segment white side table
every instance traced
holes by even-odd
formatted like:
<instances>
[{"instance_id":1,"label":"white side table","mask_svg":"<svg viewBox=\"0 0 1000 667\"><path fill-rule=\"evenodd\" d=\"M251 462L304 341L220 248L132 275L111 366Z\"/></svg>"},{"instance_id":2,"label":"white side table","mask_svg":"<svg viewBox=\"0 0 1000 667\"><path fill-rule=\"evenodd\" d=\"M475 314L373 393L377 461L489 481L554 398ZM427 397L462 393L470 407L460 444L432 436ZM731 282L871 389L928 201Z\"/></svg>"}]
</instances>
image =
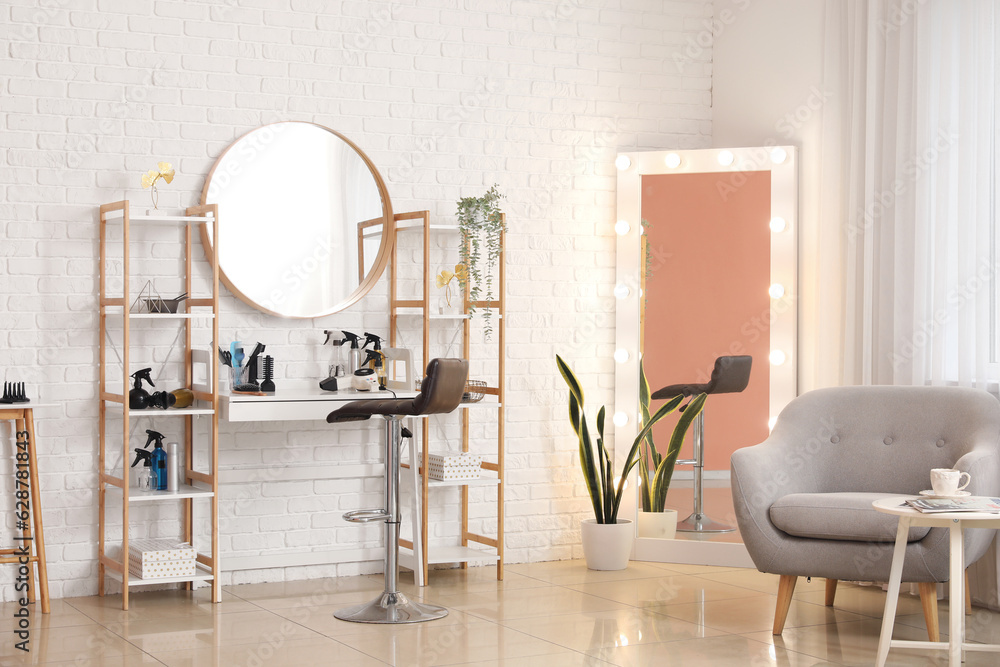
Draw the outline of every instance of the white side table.
<instances>
[{"instance_id":1,"label":"white side table","mask_svg":"<svg viewBox=\"0 0 1000 667\"><path fill-rule=\"evenodd\" d=\"M891 640L909 528L913 526L947 527L950 535L949 620L949 641L947 645L949 657L949 667L961 667L963 650L1000 652L1000 645L971 643L965 642L964 561L963 528L1000 529L1000 515L990 513L956 512L925 514L902 504L913 496L895 496L874 501L873 506L877 511L898 516L898 525L889 580L889 584L878 649L877 667L884 667L890 647L903 647L930 650L940 650L946 647L942 642Z\"/></svg>"}]
</instances>

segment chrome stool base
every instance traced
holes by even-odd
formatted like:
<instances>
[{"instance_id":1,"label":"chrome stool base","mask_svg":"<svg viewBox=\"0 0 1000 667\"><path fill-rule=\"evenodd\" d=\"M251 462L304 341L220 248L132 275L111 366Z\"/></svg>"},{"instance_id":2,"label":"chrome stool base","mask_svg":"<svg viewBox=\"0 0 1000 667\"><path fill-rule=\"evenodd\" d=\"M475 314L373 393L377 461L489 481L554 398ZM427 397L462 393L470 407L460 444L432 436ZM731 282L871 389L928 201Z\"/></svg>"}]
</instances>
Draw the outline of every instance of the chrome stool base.
<instances>
[{"instance_id":1,"label":"chrome stool base","mask_svg":"<svg viewBox=\"0 0 1000 667\"><path fill-rule=\"evenodd\" d=\"M706 515L702 513L693 513L682 521L678 522L676 530L682 532L713 533L722 533L735 531L735 527L730 526L717 522Z\"/></svg>"},{"instance_id":2,"label":"chrome stool base","mask_svg":"<svg viewBox=\"0 0 1000 667\"><path fill-rule=\"evenodd\" d=\"M387 624L418 623L443 618L448 615L448 611L442 607L412 602L401 592L383 592L380 597L370 602L342 609L335 612L334 616L340 620L364 623Z\"/></svg>"}]
</instances>

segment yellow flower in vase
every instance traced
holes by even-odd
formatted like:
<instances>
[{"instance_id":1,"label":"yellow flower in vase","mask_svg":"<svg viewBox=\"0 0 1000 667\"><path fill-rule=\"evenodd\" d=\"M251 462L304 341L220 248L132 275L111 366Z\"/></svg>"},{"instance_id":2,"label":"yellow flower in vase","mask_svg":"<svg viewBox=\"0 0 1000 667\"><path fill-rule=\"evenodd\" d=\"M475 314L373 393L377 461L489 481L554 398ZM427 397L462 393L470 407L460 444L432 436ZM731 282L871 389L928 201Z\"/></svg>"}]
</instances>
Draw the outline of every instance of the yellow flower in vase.
<instances>
[{"instance_id":1,"label":"yellow flower in vase","mask_svg":"<svg viewBox=\"0 0 1000 667\"><path fill-rule=\"evenodd\" d=\"M162 178L168 184L172 182L175 174L175 170L169 162L162 161L157 163L157 168L148 170L146 173L142 174L141 183L143 189L151 188L151 197L154 209L158 209L158 191L156 185L157 181Z\"/></svg>"},{"instance_id":2,"label":"yellow flower in vase","mask_svg":"<svg viewBox=\"0 0 1000 667\"><path fill-rule=\"evenodd\" d=\"M460 284L466 279L467 273L465 266L462 264L456 264L454 272L446 269L441 271L436 277L436 287L445 289L446 300L449 307L451 306L451 282L457 280Z\"/></svg>"}]
</instances>

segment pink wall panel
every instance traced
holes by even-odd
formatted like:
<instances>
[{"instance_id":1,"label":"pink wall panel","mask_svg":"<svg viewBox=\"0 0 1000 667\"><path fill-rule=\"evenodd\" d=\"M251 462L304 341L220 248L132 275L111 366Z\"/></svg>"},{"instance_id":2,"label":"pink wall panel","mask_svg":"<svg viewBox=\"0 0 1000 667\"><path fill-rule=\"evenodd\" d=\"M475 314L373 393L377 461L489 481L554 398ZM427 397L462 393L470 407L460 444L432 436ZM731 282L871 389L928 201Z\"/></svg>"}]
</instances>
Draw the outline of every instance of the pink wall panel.
<instances>
[{"instance_id":1,"label":"pink wall panel","mask_svg":"<svg viewBox=\"0 0 1000 667\"><path fill-rule=\"evenodd\" d=\"M761 442L766 437L769 414L768 329L770 262L770 172L681 174L642 176L642 218L648 222L647 235L650 258L643 333L644 366L652 391L669 384L707 382L717 356L749 354L754 358L750 382L744 393L711 395L706 405L706 470L728 470L730 456L736 449ZM663 452L676 419L666 419L653 432L658 449ZM681 458L690 457L690 433Z\"/></svg>"}]
</instances>

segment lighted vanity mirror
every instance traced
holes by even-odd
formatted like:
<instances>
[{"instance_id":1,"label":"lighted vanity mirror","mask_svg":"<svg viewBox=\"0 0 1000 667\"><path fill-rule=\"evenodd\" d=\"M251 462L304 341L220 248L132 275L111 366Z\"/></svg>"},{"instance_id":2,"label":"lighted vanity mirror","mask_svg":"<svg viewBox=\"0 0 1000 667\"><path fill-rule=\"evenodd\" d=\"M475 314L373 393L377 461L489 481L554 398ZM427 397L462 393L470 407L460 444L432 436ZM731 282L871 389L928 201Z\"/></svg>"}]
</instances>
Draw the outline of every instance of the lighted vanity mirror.
<instances>
[{"instance_id":1,"label":"lighted vanity mirror","mask_svg":"<svg viewBox=\"0 0 1000 667\"><path fill-rule=\"evenodd\" d=\"M274 315L293 318L319 317L343 310L363 297L373 286L385 268L390 253L393 215L384 181L370 160L355 144L333 130L308 122L281 122L260 127L240 137L218 158L204 186L201 203L219 203L219 265L224 283L237 296L254 307ZM202 239L208 249L214 241L210 228L205 224Z\"/></svg>"},{"instance_id":2,"label":"lighted vanity mirror","mask_svg":"<svg viewBox=\"0 0 1000 667\"><path fill-rule=\"evenodd\" d=\"M796 394L796 298L797 159L794 147L746 148L622 153L618 158L616 325L616 386L615 443L631 443L640 425L638 378L640 356L652 391L671 384L708 382L717 356L749 355L753 358L750 381L743 393L710 395L705 411L705 483L728 487L729 457L735 449L756 444L767 438L771 421ZM636 558L657 561L663 540L637 540ZM706 514L723 523L734 525L731 504L713 508L711 495L706 494ZM654 428L654 441L663 453L676 419L666 419ZM677 492L688 502L692 493L690 485L673 484L667 502ZM691 466L678 466L673 481L691 477ZM719 545L734 547L732 564L740 564L742 544ZM706 541L693 541L692 550L706 549ZM692 457L689 443L680 454L682 459ZM732 533L720 541L739 541ZM691 558L713 557L692 553Z\"/></svg>"}]
</instances>

